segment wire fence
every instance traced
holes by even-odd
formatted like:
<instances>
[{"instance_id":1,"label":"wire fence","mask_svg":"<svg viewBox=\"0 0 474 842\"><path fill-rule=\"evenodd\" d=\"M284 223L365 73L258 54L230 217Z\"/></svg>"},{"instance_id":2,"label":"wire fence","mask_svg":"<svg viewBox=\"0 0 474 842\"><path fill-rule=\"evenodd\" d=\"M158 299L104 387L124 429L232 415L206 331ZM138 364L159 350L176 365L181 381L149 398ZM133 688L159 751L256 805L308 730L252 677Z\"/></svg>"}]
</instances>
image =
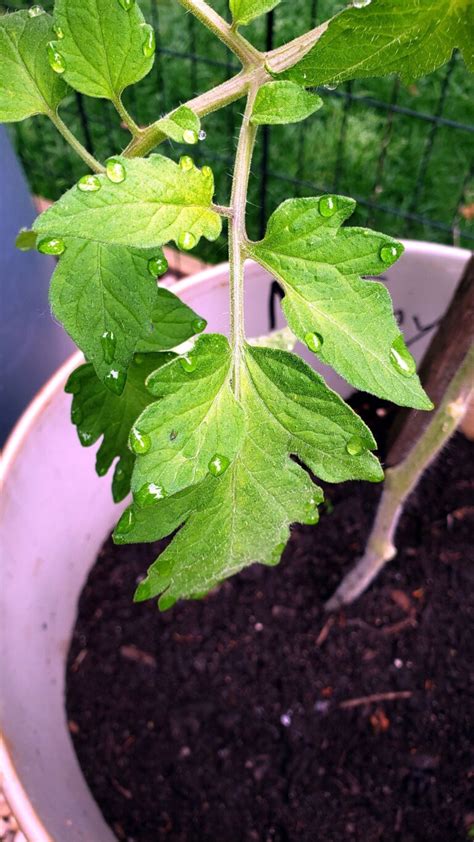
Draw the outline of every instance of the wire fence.
<instances>
[{"instance_id":1,"label":"wire fence","mask_svg":"<svg viewBox=\"0 0 474 842\"><path fill-rule=\"evenodd\" d=\"M250 235L262 236L269 214L284 198L336 191L353 197L359 203L352 222L372 226L392 235L474 247L474 78L468 74L460 55L455 53L448 66L406 88L394 77L348 83L334 90L319 90L326 104L312 119L298 125L265 127L261 131L252 174L249 208ZM145 125L196 94L220 83L239 69L233 58L191 15L185 15L176 0L143 0L141 6L157 34L157 51L154 69L142 82L125 92L125 102L139 124ZM12 128L15 144L34 192L54 200L84 172L84 166L67 147L46 118L28 120ZM110 103L71 93L62 106L62 116L92 154L101 159L124 147L128 137ZM335 13L342 5L334 0L284 0L272 13L251 25L246 34L261 48L271 49ZM235 144L242 103L236 103L205 119L207 139L192 151L198 164L211 163L215 172L218 202L228 202ZM199 255L213 263L225 258L225 244L201 244ZM0 2L0 9L13 10L29 6L21 0ZM215 0L213 5L225 16L228 0ZM171 143L173 156L189 150ZM45 9L51 10L52 2L44 2Z\"/></svg>"}]
</instances>

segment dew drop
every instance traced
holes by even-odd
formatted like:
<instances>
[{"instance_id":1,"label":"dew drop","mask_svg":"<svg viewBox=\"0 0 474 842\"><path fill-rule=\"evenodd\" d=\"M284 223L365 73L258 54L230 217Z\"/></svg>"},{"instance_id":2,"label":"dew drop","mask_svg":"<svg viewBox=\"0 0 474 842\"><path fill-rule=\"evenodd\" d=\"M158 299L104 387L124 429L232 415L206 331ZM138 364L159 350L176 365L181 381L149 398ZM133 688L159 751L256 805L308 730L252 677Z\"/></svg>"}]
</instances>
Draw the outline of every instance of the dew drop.
<instances>
[{"instance_id":1,"label":"dew drop","mask_svg":"<svg viewBox=\"0 0 474 842\"><path fill-rule=\"evenodd\" d=\"M34 18L44 14L45 11L42 6L38 5L34 5L28 10L28 14L30 18Z\"/></svg>"},{"instance_id":2,"label":"dew drop","mask_svg":"<svg viewBox=\"0 0 474 842\"><path fill-rule=\"evenodd\" d=\"M203 176L207 179L208 178L213 178L213 173L211 167L210 167L206 165L204 166L203 166L201 171Z\"/></svg>"},{"instance_id":3,"label":"dew drop","mask_svg":"<svg viewBox=\"0 0 474 842\"><path fill-rule=\"evenodd\" d=\"M353 456L357 456L361 454L365 448L363 442L360 437L354 435L350 438L346 444L346 450L349 455Z\"/></svg>"},{"instance_id":4,"label":"dew drop","mask_svg":"<svg viewBox=\"0 0 474 842\"><path fill-rule=\"evenodd\" d=\"M56 48L53 42L50 42L47 46L47 53L50 66L53 71L59 74L63 74L66 69L66 63L64 58L60 52Z\"/></svg>"},{"instance_id":5,"label":"dew drop","mask_svg":"<svg viewBox=\"0 0 474 842\"><path fill-rule=\"evenodd\" d=\"M276 545L272 551L269 559L267 563L270 566L275 566L280 563L281 556L285 548L285 543L281 543Z\"/></svg>"},{"instance_id":6,"label":"dew drop","mask_svg":"<svg viewBox=\"0 0 474 842\"><path fill-rule=\"evenodd\" d=\"M198 137L199 141L203 141L206 139L207 135L206 131L203 129L201 129L198 134Z\"/></svg>"},{"instance_id":7,"label":"dew drop","mask_svg":"<svg viewBox=\"0 0 474 842\"><path fill-rule=\"evenodd\" d=\"M215 454L210 461L208 465L208 470L214 477L218 477L224 474L230 464L230 460L226 457L219 454Z\"/></svg>"},{"instance_id":8,"label":"dew drop","mask_svg":"<svg viewBox=\"0 0 474 842\"><path fill-rule=\"evenodd\" d=\"M353 0L353 7L357 9L360 9L370 5L371 1L372 0Z\"/></svg>"},{"instance_id":9,"label":"dew drop","mask_svg":"<svg viewBox=\"0 0 474 842\"><path fill-rule=\"evenodd\" d=\"M179 235L177 242L178 247L184 250L191 250L196 244L196 239L194 235L190 232L184 232Z\"/></svg>"},{"instance_id":10,"label":"dew drop","mask_svg":"<svg viewBox=\"0 0 474 842\"><path fill-rule=\"evenodd\" d=\"M144 28L145 35L142 44L142 51L143 55L147 58L151 58L154 54L156 49L156 40L155 33L153 29L150 25L146 25Z\"/></svg>"},{"instance_id":11,"label":"dew drop","mask_svg":"<svg viewBox=\"0 0 474 842\"><path fill-rule=\"evenodd\" d=\"M179 164L180 168L184 171L189 171L193 169L194 165L193 159L189 156L182 156L180 159Z\"/></svg>"},{"instance_id":12,"label":"dew drop","mask_svg":"<svg viewBox=\"0 0 474 842\"><path fill-rule=\"evenodd\" d=\"M320 351L323 344L323 340L322 336L318 333L314 332L308 332L304 338L305 343L310 351L314 353L318 353Z\"/></svg>"},{"instance_id":13,"label":"dew drop","mask_svg":"<svg viewBox=\"0 0 474 842\"><path fill-rule=\"evenodd\" d=\"M53 25L53 31L57 39L62 40L64 37L64 33L62 29L59 25Z\"/></svg>"},{"instance_id":14,"label":"dew drop","mask_svg":"<svg viewBox=\"0 0 474 842\"><path fill-rule=\"evenodd\" d=\"M37 247L38 251L44 254L53 255L58 256L64 253L65 249L64 241L58 238L47 238L43 239L38 243Z\"/></svg>"},{"instance_id":15,"label":"dew drop","mask_svg":"<svg viewBox=\"0 0 474 842\"><path fill-rule=\"evenodd\" d=\"M146 507L154 504L160 500L164 499L167 496L165 491L162 486L159 486L152 482L153 483L147 483L140 488L134 495L134 501L141 507Z\"/></svg>"},{"instance_id":16,"label":"dew drop","mask_svg":"<svg viewBox=\"0 0 474 842\"><path fill-rule=\"evenodd\" d=\"M108 470L108 466L106 462L101 460L98 456L96 459L96 465L95 469L98 476L100 477L105 476Z\"/></svg>"},{"instance_id":17,"label":"dew drop","mask_svg":"<svg viewBox=\"0 0 474 842\"><path fill-rule=\"evenodd\" d=\"M79 428L77 431L78 435L80 441L83 446L88 447L93 444L93 438L92 434Z\"/></svg>"},{"instance_id":18,"label":"dew drop","mask_svg":"<svg viewBox=\"0 0 474 842\"><path fill-rule=\"evenodd\" d=\"M91 174L87 174L82 177L78 182L77 186L80 191L85 192L96 192L101 189L101 182L98 176Z\"/></svg>"},{"instance_id":19,"label":"dew drop","mask_svg":"<svg viewBox=\"0 0 474 842\"><path fill-rule=\"evenodd\" d=\"M126 176L125 168L121 162L116 158L110 158L106 163L106 174L109 180L116 184L121 183L125 180Z\"/></svg>"},{"instance_id":20,"label":"dew drop","mask_svg":"<svg viewBox=\"0 0 474 842\"><path fill-rule=\"evenodd\" d=\"M197 132L191 129L186 129L183 133L183 139L184 143L192 145L197 143L199 136Z\"/></svg>"},{"instance_id":21,"label":"dew drop","mask_svg":"<svg viewBox=\"0 0 474 842\"><path fill-rule=\"evenodd\" d=\"M110 365L113 361L115 356L116 346L116 338L113 331L105 330L102 335L100 339L104 361Z\"/></svg>"},{"instance_id":22,"label":"dew drop","mask_svg":"<svg viewBox=\"0 0 474 842\"><path fill-rule=\"evenodd\" d=\"M158 256L151 258L148 262L148 270L153 277L159 277L163 275L167 272L168 268L168 262L164 256Z\"/></svg>"},{"instance_id":23,"label":"dew drop","mask_svg":"<svg viewBox=\"0 0 474 842\"><path fill-rule=\"evenodd\" d=\"M149 435L145 433L141 433L137 428L133 427L131 431L129 440L130 448L136 455L142 455L148 452L151 446L151 439Z\"/></svg>"},{"instance_id":24,"label":"dew drop","mask_svg":"<svg viewBox=\"0 0 474 842\"><path fill-rule=\"evenodd\" d=\"M393 343L390 350L390 360L395 369L401 374L406 377L412 377L416 372L416 363L413 357L407 349L402 335L400 333Z\"/></svg>"},{"instance_id":25,"label":"dew drop","mask_svg":"<svg viewBox=\"0 0 474 842\"><path fill-rule=\"evenodd\" d=\"M206 320L201 318L197 318L192 321L192 327L194 332L196 333L200 333L205 329L207 325L207 321Z\"/></svg>"},{"instance_id":26,"label":"dew drop","mask_svg":"<svg viewBox=\"0 0 474 842\"><path fill-rule=\"evenodd\" d=\"M117 538L130 532L135 524L135 516L132 509L127 509L124 513L120 519L115 530Z\"/></svg>"},{"instance_id":27,"label":"dew drop","mask_svg":"<svg viewBox=\"0 0 474 842\"><path fill-rule=\"evenodd\" d=\"M313 496L312 496L306 505L305 504L304 511L304 523L308 525L316 525L319 521L320 518L317 503Z\"/></svg>"},{"instance_id":28,"label":"dew drop","mask_svg":"<svg viewBox=\"0 0 474 842\"><path fill-rule=\"evenodd\" d=\"M125 385L126 379L126 374L115 369L111 369L106 376L105 380L108 387L113 393L117 395L121 395L123 391Z\"/></svg>"},{"instance_id":29,"label":"dew drop","mask_svg":"<svg viewBox=\"0 0 474 842\"><path fill-rule=\"evenodd\" d=\"M391 264L400 256L401 252L401 247L397 245L390 245L386 244L381 247L379 254L380 258L384 264Z\"/></svg>"},{"instance_id":30,"label":"dew drop","mask_svg":"<svg viewBox=\"0 0 474 842\"><path fill-rule=\"evenodd\" d=\"M82 410L79 406L73 405L71 412L71 420L73 424L77 426L81 424L83 420L83 414Z\"/></svg>"},{"instance_id":31,"label":"dew drop","mask_svg":"<svg viewBox=\"0 0 474 842\"><path fill-rule=\"evenodd\" d=\"M333 216L337 210L337 197L328 195L321 197L318 206L319 212L324 218L329 218Z\"/></svg>"},{"instance_id":32,"label":"dew drop","mask_svg":"<svg viewBox=\"0 0 474 842\"><path fill-rule=\"evenodd\" d=\"M327 90L329 91L333 91L337 89L337 87L338 87L336 83L325 83L323 87Z\"/></svg>"},{"instance_id":33,"label":"dew drop","mask_svg":"<svg viewBox=\"0 0 474 842\"><path fill-rule=\"evenodd\" d=\"M126 12L130 11L135 4L135 0L119 0L119 2L122 7Z\"/></svg>"},{"instance_id":34,"label":"dew drop","mask_svg":"<svg viewBox=\"0 0 474 842\"><path fill-rule=\"evenodd\" d=\"M182 367L186 373L190 373L194 371L197 367L197 360L191 354L187 354L180 357L179 359Z\"/></svg>"}]
</instances>

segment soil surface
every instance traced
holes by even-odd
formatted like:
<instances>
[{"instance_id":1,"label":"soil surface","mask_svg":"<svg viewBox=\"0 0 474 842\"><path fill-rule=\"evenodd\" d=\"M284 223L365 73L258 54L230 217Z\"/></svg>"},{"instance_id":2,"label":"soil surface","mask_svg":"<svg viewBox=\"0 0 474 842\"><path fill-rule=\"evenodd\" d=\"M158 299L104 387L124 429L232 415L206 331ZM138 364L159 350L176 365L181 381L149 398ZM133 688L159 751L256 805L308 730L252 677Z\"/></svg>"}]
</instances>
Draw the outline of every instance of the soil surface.
<instances>
[{"instance_id":1,"label":"soil surface","mask_svg":"<svg viewBox=\"0 0 474 842\"><path fill-rule=\"evenodd\" d=\"M203 601L182 603L160 616L154 603L132 604L132 591L161 546L114 547L110 539L105 545L83 591L68 663L67 706L70 730L85 778L118 839L140 842L461 842L472 838L474 822L474 771L472 740L473 590L473 445L459 434L447 447L411 499L398 531L399 555L355 606L328 617L322 605L363 548L380 490L378 486L356 483L326 489L328 505L318 527L295 527L279 568L254 567L235 577ZM380 441L392 413L378 403L359 406Z\"/></svg>"}]
</instances>

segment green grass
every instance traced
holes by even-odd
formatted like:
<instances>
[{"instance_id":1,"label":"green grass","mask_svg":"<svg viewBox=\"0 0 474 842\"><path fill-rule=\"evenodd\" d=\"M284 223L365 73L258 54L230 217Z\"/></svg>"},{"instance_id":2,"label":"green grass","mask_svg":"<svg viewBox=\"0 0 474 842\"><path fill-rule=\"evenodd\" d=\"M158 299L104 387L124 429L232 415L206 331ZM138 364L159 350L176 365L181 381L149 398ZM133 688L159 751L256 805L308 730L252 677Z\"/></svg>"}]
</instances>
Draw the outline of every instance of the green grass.
<instances>
[{"instance_id":1,"label":"green grass","mask_svg":"<svg viewBox=\"0 0 474 842\"><path fill-rule=\"evenodd\" d=\"M393 235L473 247L474 225L459 214L459 206L474 202L474 182L467 178L473 163L474 133L443 125L434 132L432 150L425 168L423 161L434 125L418 117L395 113L390 121L385 108L369 107L357 99L365 96L388 104L394 91L394 78L355 82L350 89L355 98L347 105L342 93L350 88L346 85L334 92L323 92L325 107L302 125L272 128L269 134L265 200L261 197L264 164L262 135L256 149L249 203L249 231L254 238L261 234L263 221L280 202L292 195L312 195L318 190L335 190L362 200L352 221L357 224L368 224ZM224 81L236 68L226 49L172 0L143 0L141 5L149 21L156 25L160 50L151 75L125 94L126 105L140 124L146 124L197 93ZM54 200L84 172L84 168L45 118L30 119L12 129L17 148L34 192ZM197 164L210 163L215 171L218 202L228 202L231 171L242 101L206 119L207 139L192 150ZM111 106L103 101L88 99L84 103L95 156L102 159L124 147L128 138ZM460 56L455 57L443 111L444 118L474 126L474 77L468 74ZM447 67L407 88L399 86L396 104L422 114L436 114ZM311 25L309 0L284 0L275 14L274 46L278 46ZM69 95L62 109L63 118L84 142L85 138L75 95ZM202 243L196 252L213 263L226 258L225 241L214 244ZM266 20L260 19L247 28L246 34L258 47L265 47ZM345 5L331 0L319 0L317 20L323 20ZM162 149L175 158L189 149L171 143ZM215 9L226 15L227 0L214 0ZM16 7L23 8L28 5L18 0ZM402 218L404 213L413 214L413 219ZM428 223L419 222L415 217L427 218ZM448 226L451 230L441 230L437 225ZM383 167L380 154L385 147ZM43 5L51 10L52 2Z\"/></svg>"}]
</instances>

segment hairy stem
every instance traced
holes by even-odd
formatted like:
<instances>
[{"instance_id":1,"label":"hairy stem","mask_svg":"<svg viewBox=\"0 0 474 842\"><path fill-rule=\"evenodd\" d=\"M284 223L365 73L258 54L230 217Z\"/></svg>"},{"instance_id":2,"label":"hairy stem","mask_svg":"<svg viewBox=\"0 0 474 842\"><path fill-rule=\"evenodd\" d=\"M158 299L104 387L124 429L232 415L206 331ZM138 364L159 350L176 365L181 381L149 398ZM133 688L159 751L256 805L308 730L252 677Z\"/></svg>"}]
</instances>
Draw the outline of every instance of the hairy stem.
<instances>
[{"instance_id":1,"label":"hairy stem","mask_svg":"<svg viewBox=\"0 0 474 842\"><path fill-rule=\"evenodd\" d=\"M50 119L61 134L78 155L87 165L92 171L99 173L105 171L105 169L87 150L79 141L63 121L57 112L50 111L48 115Z\"/></svg>"},{"instance_id":2,"label":"hairy stem","mask_svg":"<svg viewBox=\"0 0 474 842\"><path fill-rule=\"evenodd\" d=\"M113 104L116 110L124 123L134 137L138 136L141 131L139 127L135 122L127 110L124 106L120 97L120 95L113 100Z\"/></svg>"},{"instance_id":3,"label":"hairy stem","mask_svg":"<svg viewBox=\"0 0 474 842\"><path fill-rule=\"evenodd\" d=\"M240 399L240 368L245 338L244 323L244 266L245 258L244 245L246 241L246 211L248 187L251 165L257 130L250 120L256 95L259 86L257 81L250 89L240 132L235 162L231 199L232 217L229 222L230 303L230 337L233 359L232 382L235 398Z\"/></svg>"},{"instance_id":4,"label":"hairy stem","mask_svg":"<svg viewBox=\"0 0 474 842\"><path fill-rule=\"evenodd\" d=\"M186 10L190 12L221 40L241 61L244 66L251 64L260 63L261 55L258 50L254 47L237 31L233 28L213 9L203 0L177 0Z\"/></svg>"},{"instance_id":5,"label":"hairy stem","mask_svg":"<svg viewBox=\"0 0 474 842\"><path fill-rule=\"evenodd\" d=\"M382 497L364 555L345 578L333 596L326 605L326 610L334 610L342 605L351 603L361 595L388 561L396 555L396 549L394 543L395 534L405 502L415 488L424 472L434 460L462 421L474 392L474 345L470 349L448 387L437 411L423 434L416 442L402 462L387 471Z\"/></svg>"}]
</instances>

